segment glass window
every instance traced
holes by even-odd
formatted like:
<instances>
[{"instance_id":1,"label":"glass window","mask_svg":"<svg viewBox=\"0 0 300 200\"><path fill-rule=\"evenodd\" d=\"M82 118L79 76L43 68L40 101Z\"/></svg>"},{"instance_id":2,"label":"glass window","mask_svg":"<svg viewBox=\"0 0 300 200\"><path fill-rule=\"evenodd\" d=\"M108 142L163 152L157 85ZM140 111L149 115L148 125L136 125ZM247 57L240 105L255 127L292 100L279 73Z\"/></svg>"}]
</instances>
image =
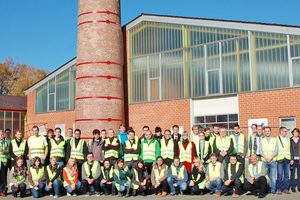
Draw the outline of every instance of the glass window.
<instances>
[{"instance_id":1,"label":"glass window","mask_svg":"<svg viewBox=\"0 0 300 200\"><path fill-rule=\"evenodd\" d=\"M216 122L216 117L214 116L206 116L205 120L207 120L205 122L207 123Z\"/></svg>"},{"instance_id":2,"label":"glass window","mask_svg":"<svg viewBox=\"0 0 300 200\"><path fill-rule=\"evenodd\" d=\"M0 110L0 129L3 130L4 130L4 112L1 112Z\"/></svg>"},{"instance_id":3,"label":"glass window","mask_svg":"<svg viewBox=\"0 0 300 200\"><path fill-rule=\"evenodd\" d=\"M296 57L300 56L300 36L292 35L290 35L290 43L291 57Z\"/></svg>"},{"instance_id":4,"label":"glass window","mask_svg":"<svg viewBox=\"0 0 300 200\"><path fill-rule=\"evenodd\" d=\"M204 117L195 117L195 123L204 123Z\"/></svg>"},{"instance_id":5,"label":"glass window","mask_svg":"<svg viewBox=\"0 0 300 200\"><path fill-rule=\"evenodd\" d=\"M24 131L24 122L26 114L27 113L21 113L21 129L23 133Z\"/></svg>"},{"instance_id":6,"label":"glass window","mask_svg":"<svg viewBox=\"0 0 300 200\"><path fill-rule=\"evenodd\" d=\"M11 130L19 130L20 126L20 113L18 112L13 112L13 129Z\"/></svg>"},{"instance_id":7,"label":"glass window","mask_svg":"<svg viewBox=\"0 0 300 200\"><path fill-rule=\"evenodd\" d=\"M208 74L208 80L209 94L216 94L220 93L220 78L219 74L220 74L219 70L215 70L217 71L209 71Z\"/></svg>"},{"instance_id":8,"label":"glass window","mask_svg":"<svg viewBox=\"0 0 300 200\"><path fill-rule=\"evenodd\" d=\"M13 130L13 127L12 124L13 126L12 121L12 112L5 112L5 129L9 129Z\"/></svg>"},{"instance_id":9,"label":"glass window","mask_svg":"<svg viewBox=\"0 0 300 200\"><path fill-rule=\"evenodd\" d=\"M159 100L159 79L152 79L154 80L150 80L150 100Z\"/></svg>"},{"instance_id":10,"label":"glass window","mask_svg":"<svg viewBox=\"0 0 300 200\"><path fill-rule=\"evenodd\" d=\"M70 109L73 110L75 109L76 87L76 65L75 65L71 67L70 72Z\"/></svg>"},{"instance_id":11,"label":"glass window","mask_svg":"<svg viewBox=\"0 0 300 200\"><path fill-rule=\"evenodd\" d=\"M293 77L293 84L296 85L300 85L300 59L295 59L293 60L292 61Z\"/></svg>"},{"instance_id":12,"label":"glass window","mask_svg":"<svg viewBox=\"0 0 300 200\"><path fill-rule=\"evenodd\" d=\"M48 103L47 99L48 95L47 94L48 83L46 83L44 84L38 88L36 90L36 96L35 107L36 113L48 112L47 111L47 101Z\"/></svg>"},{"instance_id":13,"label":"glass window","mask_svg":"<svg viewBox=\"0 0 300 200\"><path fill-rule=\"evenodd\" d=\"M68 69L56 76L56 110L68 110L69 108L69 69Z\"/></svg>"}]
</instances>

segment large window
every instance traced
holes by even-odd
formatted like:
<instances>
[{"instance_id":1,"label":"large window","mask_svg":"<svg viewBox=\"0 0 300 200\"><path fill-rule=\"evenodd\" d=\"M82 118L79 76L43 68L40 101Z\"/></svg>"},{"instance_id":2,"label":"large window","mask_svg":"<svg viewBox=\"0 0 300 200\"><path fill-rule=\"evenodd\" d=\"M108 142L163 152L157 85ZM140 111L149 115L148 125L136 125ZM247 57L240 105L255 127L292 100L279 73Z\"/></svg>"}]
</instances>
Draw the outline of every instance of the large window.
<instances>
[{"instance_id":1,"label":"large window","mask_svg":"<svg viewBox=\"0 0 300 200\"><path fill-rule=\"evenodd\" d=\"M0 130L10 129L11 130L15 132L16 130L20 130L23 131L24 129L24 119L26 114L25 112L5 111L0 111Z\"/></svg>"}]
</instances>

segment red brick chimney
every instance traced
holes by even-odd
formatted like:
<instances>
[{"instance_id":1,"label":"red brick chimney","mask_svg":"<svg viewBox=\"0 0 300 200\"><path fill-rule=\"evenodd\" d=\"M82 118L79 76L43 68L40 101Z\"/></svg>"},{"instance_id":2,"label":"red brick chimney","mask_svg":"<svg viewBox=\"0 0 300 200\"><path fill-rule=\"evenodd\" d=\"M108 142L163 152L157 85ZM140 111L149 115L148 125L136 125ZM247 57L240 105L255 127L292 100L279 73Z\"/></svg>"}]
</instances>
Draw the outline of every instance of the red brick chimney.
<instances>
[{"instance_id":1,"label":"red brick chimney","mask_svg":"<svg viewBox=\"0 0 300 200\"><path fill-rule=\"evenodd\" d=\"M93 129L113 129L117 132L120 124L125 123L124 118L124 103L123 80L123 58L122 37L120 13L120 0L79 0L78 30L77 53L76 88L75 127L81 129L83 137L91 137Z\"/></svg>"}]
</instances>

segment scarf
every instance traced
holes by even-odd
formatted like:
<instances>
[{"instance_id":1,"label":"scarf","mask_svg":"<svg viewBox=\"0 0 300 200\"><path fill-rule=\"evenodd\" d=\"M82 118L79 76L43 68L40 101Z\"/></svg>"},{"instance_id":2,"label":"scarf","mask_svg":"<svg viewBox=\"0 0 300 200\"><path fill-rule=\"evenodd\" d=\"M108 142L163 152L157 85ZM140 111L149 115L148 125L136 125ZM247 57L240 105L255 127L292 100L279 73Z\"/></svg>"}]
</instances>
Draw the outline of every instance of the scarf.
<instances>
[{"instance_id":1,"label":"scarf","mask_svg":"<svg viewBox=\"0 0 300 200\"><path fill-rule=\"evenodd\" d=\"M23 177L26 177L27 175L27 171L25 166L23 164L21 167L15 166L15 169L13 173L13 177L16 178L18 176L23 175Z\"/></svg>"},{"instance_id":2,"label":"scarf","mask_svg":"<svg viewBox=\"0 0 300 200\"><path fill-rule=\"evenodd\" d=\"M57 168L57 164L53 165L55 166L50 165L50 169L52 173L56 171L58 167Z\"/></svg>"},{"instance_id":3,"label":"scarf","mask_svg":"<svg viewBox=\"0 0 300 200\"><path fill-rule=\"evenodd\" d=\"M73 177L75 173L74 167L70 167L72 168L68 168L68 172L69 176Z\"/></svg>"}]
</instances>

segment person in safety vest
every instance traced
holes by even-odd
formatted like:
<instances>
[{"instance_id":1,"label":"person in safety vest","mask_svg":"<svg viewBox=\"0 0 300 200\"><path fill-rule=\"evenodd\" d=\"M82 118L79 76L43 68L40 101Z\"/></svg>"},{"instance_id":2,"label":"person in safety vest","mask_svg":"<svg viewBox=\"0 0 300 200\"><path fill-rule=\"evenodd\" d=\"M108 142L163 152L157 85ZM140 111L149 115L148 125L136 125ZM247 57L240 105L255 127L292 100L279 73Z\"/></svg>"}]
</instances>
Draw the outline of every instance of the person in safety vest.
<instances>
[{"instance_id":1,"label":"person in safety vest","mask_svg":"<svg viewBox=\"0 0 300 200\"><path fill-rule=\"evenodd\" d=\"M223 164L217 161L218 159L217 154L213 153L210 156L211 163L209 163L209 164L206 171L206 188L212 192L214 192L217 198L221 196L223 179L224 179L224 169Z\"/></svg>"},{"instance_id":2,"label":"person in safety vest","mask_svg":"<svg viewBox=\"0 0 300 200\"><path fill-rule=\"evenodd\" d=\"M33 164L32 165L29 169L28 177L29 187L31 190L32 195L35 199L36 198L43 196L43 194L45 187L45 179L46 181L45 174L45 169L43 165L42 167L41 160L39 157L35 157L33 160Z\"/></svg>"},{"instance_id":3,"label":"person in safety vest","mask_svg":"<svg viewBox=\"0 0 300 200\"><path fill-rule=\"evenodd\" d=\"M255 154L256 153L251 150L253 150L251 146L251 148L250 149L250 145L252 146L252 143L254 137L256 137L257 133L257 124L253 124L252 123L251 128L252 133L249 133L248 136L247 145L248 143L247 148L248 146L246 157L249 158L250 158L253 153ZM251 141L251 144L250 143Z\"/></svg>"},{"instance_id":4,"label":"person in safety vest","mask_svg":"<svg viewBox=\"0 0 300 200\"><path fill-rule=\"evenodd\" d=\"M113 196L116 195L116 192L114 178L113 176L114 172L114 167L110 164L110 160L109 159L105 159L104 162L104 166L101 166L101 172L100 181L101 179L100 185L103 190L104 190L104 194L105 196L109 195L110 192Z\"/></svg>"},{"instance_id":5,"label":"person in safety vest","mask_svg":"<svg viewBox=\"0 0 300 200\"><path fill-rule=\"evenodd\" d=\"M0 132L0 176L0 196L6 197L7 185L7 155L9 154L8 145L5 139L4 138L4 133L1 129Z\"/></svg>"},{"instance_id":6,"label":"person in safety vest","mask_svg":"<svg viewBox=\"0 0 300 200\"><path fill-rule=\"evenodd\" d=\"M192 132L190 136L190 141L194 143L195 145L196 151L198 156L199 154L200 148L199 150L200 145L199 126L197 125L193 125L192 130Z\"/></svg>"},{"instance_id":7,"label":"person in safety vest","mask_svg":"<svg viewBox=\"0 0 300 200\"><path fill-rule=\"evenodd\" d=\"M208 127L204 128L203 132L205 133L205 141L209 141L210 137L211 134L210 129L211 128Z\"/></svg>"},{"instance_id":8,"label":"person in safety vest","mask_svg":"<svg viewBox=\"0 0 300 200\"><path fill-rule=\"evenodd\" d=\"M233 149L233 139L228 136L227 135L227 129L224 127L223 126L220 130L220 137L216 137L214 141L213 150L218 156L218 161L224 164L224 168L226 168L228 163L229 163L229 155L232 153Z\"/></svg>"},{"instance_id":9,"label":"person in safety vest","mask_svg":"<svg viewBox=\"0 0 300 200\"><path fill-rule=\"evenodd\" d=\"M247 143L245 135L240 132L240 126L237 124L235 124L233 130L234 128L234 133L230 135L231 140L232 138L233 144L233 150L231 153L231 155L237 155L237 158L238 162L242 163L243 167L245 164L245 158L247 150Z\"/></svg>"},{"instance_id":10,"label":"person in safety vest","mask_svg":"<svg viewBox=\"0 0 300 200\"><path fill-rule=\"evenodd\" d=\"M298 128L294 128L291 132L293 136L290 138L291 142L291 155L294 161L294 163L291 168L291 173L290 177L291 181L291 191L294 193L296 193L296 185L298 189L298 192L300 192L300 165L299 161L300 155L300 139L299 137L300 131ZM295 175L297 169L297 179L296 179Z\"/></svg>"},{"instance_id":11,"label":"person in safety vest","mask_svg":"<svg viewBox=\"0 0 300 200\"><path fill-rule=\"evenodd\" d=\"M48 145L46 137L42 136L44 135L39 135L39 127L37 126L33 126L32 131L33 135L29 137L28 142L29 152L28 152L30 163L31 166L33 163L34 158L37 157L41 158L41 161L42 165L45 165L45 160L47 156L48 152Z\"/></svg>"},{"instance_id":12,"label":"person in safety vest","mask_svg":"<svg viewBox=\"0 0 300 200\"><path fill-rule=\"evenodd\" d=\"M155 127L155 133L153 137L154 137L154 139L158 141L159 143L162 138L163 138L162 131L161 127Z\"/></svg>"},{"instance_id":13,"label":"person in safety vest","mask_svg":"<svg viewBox=\"0 0 300 200\"><path fill-rule=\"evenodd\" d=\"M215 138L218 138L216 137L220 136L219 129L220 131L220 126L218 124L214 124L212 128L213 130L214 131L210 134L209 141L210 142L212 149L213 147L213 146ZM212 151L214 151L213 148Z\"/></svg>"},{"instance_id":14,"label":"person in safety vest","mask_svg":"<svg viewBox=\"0 0 300 200\"><path fill-rule=\"evenodd\" d=\"M61 175L62 173L62 168L57 162L57 157L55 156L51 157L50 158L50 163L47 167L46 165L45 174L46 182L45 191L50 192L50 196L53 196L54 194L54 198L58 198L60 195L60 188L62 185Z\"/></svg>"},{"instance_id":15,"label":"person in safety vest","mask_svg":"<svg viewBox=\"0 0 300 200\"><path fill-rule=\"evenodd\" d=\"M197 152L198 156L202 163L205 167L206 169L210 161L210 154L212 153L211 148L211 146L208 140L207 142L205 139L205 134L204 132L200 132L199 135L200 139L199 144L199 152Z\"/></svg>"},{"instance_id":16,"label":"person in safety vest","mask_svg":"<svg viewBox=\"0 0 300 200\"><path fill-rule=\"evenodd\" d=\"M66 160L68 160L71 158L75 158L76 164L77 169L78 167L79 176L78 174L78 178L81 182L81 169L84 162L85 162L88 151L88 149L85 140L81 139L81 131L80 129L77 129L74 131L74 135L75 137L71 139L67 146L66 155Z\"/></svg>"},{"instance_id":17,"label":"person in safety vest","mask_svg":"<svg viewBox=\"0 0 300 200\"><path fill-rule=\"evenodd\" d=\"M24 161L23 157L20 156L15 159L15 164L12 168L10 172L10 185L13 197L17 197L17 195L20 191L20 196L21 198L25 197L26 191L26 185L27 169L25 165L24 166Z\"/></svg>"},{"instance_id":18,"label":"person in safety vest","mask_svg":"<svg viewBox=\"0 0 300 200\"><path fill-rule=\"evenodd\" d=\"M50 163L50 141L54 136L54 130L52 129L48 129L47 131L47 135L46 133L45 137L47 141L48 147L48 153L45 159L45 166L49 165Z\"/></svg>"},{"instance_id":19,"label":"person in safety vest","mask_svg":"<svg viewBox=\"0 0 300 200\"><path fill-rule=\"evenodd\" d=\"M126 165L130 170L135 166L140 154L141 148L140 142L138 137L136 136L135 135L135 131L131 129L131 130L128 131L128 137L129 139L124 143L123 148L124 156L124 160L126 163Z\"/></svg>"},{"instance_id":20,"label":"person in safety vest","mask_svg":"<svg viewBox=\"0 0 300 200\"><path fill-rule=\"evenodd\" d=\"M172 127L173 135L172 133L172 138L174 142L175 150L174 155L175 153L175 157L176 156L180 155L178 153L178 143L179 143L181 138L181 134L179 132L179 126L177 125L173 125Z\"/></svg>"},{"instance_id":21,"label":"person in safety vest","mask_svg":"<svg viewBox=\"0 0 300 200\"><path fill-rule=\"evenodd\" d=\"M67 192L67 196L71 196L73 193L73 196L77 196L78 192L80 191L81 183L78 179L79 175L79 169L77 168L76 159L74 158L69 158L68 163L67 161L66 167L63 168L63 178L64 180L63 185Z\"/></svg>"},{"instance_id":22,"label":"person in safety vest","mask_svg":"<svg viewBox=\"0 0 300 200\"><path fill-rule=\"evenodd\" d=\"M276 195L276 157L278 153L278 141L276 137L271 137L271 128L267 126L266 128L265 126L265 136L261 141L261 150L260 154L261 156L261 160L265 163L266 167L266 172L268 176L268 180L269 178L271 181L271 193L274 195Z\"/></svg>"},{"instance_id":23,"label":"person in safety vest","mask_svg":"<svg viewBox=\"0 0 300 200\"><path fill-rule=\"evenodd\" d=\"M138 159L137 163L131 171L132 173L132 186L131 186L133 189L132 196L136 196L138 193L142 195L142 196L146 196L148 193L149 188L150 184L150 177L145 167L144 161L140 159Z\"/></svg>"},{"instance_id":24,"label":"person in safety vest","mask_svg":"<svg viewBox=\"0 0 300 200\"><path fill-rule=\"evenodd\" d=\"M171 165L175 156L179 156L175 154L175 144L173 139L171 137L171 131L168 129L167 128L164 132L164 135L160 141L161 153L161 155L168 167ZM176 150L177 154L178 152L178 150Z\"/></svg>"},{"instance_id":25,"label":"person in safety vest","mask_svg":"<svg viewBox=\"0 0 300 200\"><path fill-rule=\"evenodd\" d=\"M167 177L168 175L167 181L171 191L171 196L176 196L179 192L180 190L180 194L183 195L183 193L187 188L188 174L186 168L180 161L179 157L175 157L174 160L174 164L171 165L168 171Z\"/></svg>"},{"instance_id":26,"label":"person in safety vest","mask_svg":"<svg viewBox=\"0 0 300 200\"><path fill-rule=\"evenodd\" d=\"M130 196L131 182L131 178L132 174L129 169L126 165L123 159L118 159L116 163L115 162L114 177L115 185L118 191L118 196L121 197L123 192L126 191L126 193L125 197L127 198Z\"/></svg>"},{"instance_id":27,"label":"person in safety vest","mask_svg":"<svg viewBox=\"0 0 300 200\"><path fill-rule=\"evenodd\" d=\"M110 163L113 165L114 165L120 156L119 153L120 144L120 140L115 137L114 135L115 133L113 129L109 129L108 132L108 138L105 139L103 145L102 150L103 148L104 154L104 158L106 159L110 159Z\"/></svg>"},{"instance_id":28,"label":"person in safety vest","mask_svg":"<svg viewBox=\"0 0 300 200\"><path fill-rule=\"evenodd\" d=\"M198 157L195 145L193 142L189 141L189 136L187 131L184 131L181 136L180 142L178 144L178 153L181 163L185 165L187 172L190 173L191 171L192 166L192 162L194 159L194 157Z\"/></svg>"},{"instance_id":29,"label":"person in safety vest","mask_svg":"<svg viewBox=\"0 0 300 200\"><path fill-rule=\"evenodd\" d=\"M68 144L73 137L73 129L72 128L68 128L67 132L66 133L66 137L64 138L66 142L66 145L68 145Z\"/></svg>"},{"instance_id":30,"label":"person in safety vest","mask_svg":"<svg viewBox=\"0 0 300 200\"><path fill-rule=\"evenodd\" d=\"M278 147L277 162L277 178L278 182L277 189L277 194L282 194L282 192L286 194L290 194L289 189L289 178L290 164L293 165L294 163L293 157L291 154L291 149L290 138L287 137L287 133L288 131L286 127L280 127L279 132L280 130L280 134L277 138L278 143Z\"/></svg>"},{"instance_id":31,"label":"person in safety vest","mask_svg":"<svg viewBox=\"0 0 300 200\"><path fill-rule=\"evenodd\" d=\"M162 156L158 156L160 157L157 157L157 164L154 165L152 169L151 177L151 181L152 185L151 190L154 194L155 191L157 195L160 196L160 195L164 197L165 196L167 195L168 185L167 178L168 170L168 166L165 164L163 159Z\"/></svg>"},{"instance_id":32,"label":"person in safety vest","mask_svg":"<svg viewBox=\"0 0 300 200\"><path fill-rule=\"evenodd\" d=\"M10 147L12 138L11 137L11 129L5 129L5 139L8 145L8 149L10 153ZM11 157L9 153L7 156L7 166L6 170L7 172L9 168L10 171L12 166L11 163Z\"/></svg>"},{"instance_id":33,"label":"person in safety vest","mask_svg":"<svg viewBox=\"0 0 300 200\"><path fill-rule=\"evenodd\" d=\"M128 135L126 131L126 126L123 124L122 123L119 127L119 129L117 138L118 138L120 142L119 154L122 159L124 159L123 147L125 142L128 140Z\"/></svg>"},{"instance_id":34,"label":"person in safety vest","mask_svg":"<svg viewBox=\"0 0 300 200\"><path fill-rule=\"evenodd\" d=\"M58 165L62 168L61 169L64 167L65 163L65 159L66 155L65 156L66 148L66 142L61 134L61 130L58 126L58 128L55 128L54 137L49 140L50 141L49 143L50 159L51 157L55 157L57 158L56 163Z\"/></svg>"},{"instance_id":35,"label":"person in safety vest","mask_svg":"<svg viewBox=\"0 0 300 200\"><path fill-rule=\"evenodd\" d=\"M251 159L251 163L248 166L248 176L247 180L249 180L249 181L245 183L244 188L245 191L250 191L255 195L260 197L258 198L264 198L265 196L265 191L267 186L266 171L266 167L264 162L263 161L259 161L257 155L255 154L253 154L250 159Z\"/></svg>"},{"instance_id":36,"label":"person in safety vest","mask_svg":"<svg viewBox=\"0 0 300 200\"><path fill-rule=\"evenodd\" d=\"M204 193L204 191L206 184L205 168L203 164L199 158L195 158L193 162L194 164L191 172L189 175L189 186L191 193L191 195L198 194L200 193L202 196ZM204 132L203 135L204 137Z\"/></svg>"},{"instance_id":37,"label":"person in safety vest","mask_svg":"<svg viewBox=\"0 0 300 200\"><path fill-rule=\"evenodd\" d=\"M143 134L142 135L139 139L141 143L144 141L146 132L150 130L149 126L143 126L142 131L143 129Z\"/></svg>"},{"instance_id":38,"label":"person in safety vest","mask_svg":"<svg viewBox=\"0 0 300 200\"><path fill-rule=\"evenodd\" d=\"M96 160L100 162L100 164L103 163L104 157L102 153L103 143L104 145L104 138L103 140L100 136L100 130L96 129L94 129L92 133L94 138L89 141L88 150L89 152L93 153L94 157L94 160Z\"/></svg>"},{"instance_id":39,"label":"person in safety vest","mask_svg":"<svg viewBox=\"0 0 300 200\"><path fill-rule=\"evenodd\" d=\"M14 166L16 161L16 158L21 156L25 162L28 154L28 148L27 141L21 137L23 137L23 136L22 132L18 130L15 134L15 138L11 140L10 148L9 149L12 161L12 166Z\"/></svg>"},{"instance_id":40,"label":"person in safety vest","mask_svg":"<svg viewBox=\"0 0 300 200\"><path fill-rule=\"evenodd\" d=\"M230 162L228 165L226 170L225 171L224 180L224 184L222 187L222 192L225 193L232 194L233 199L234 198L239 197L240 193L241 195L242 184L244 184L243 167L244 165L240 162L238 162L237 157L236 155L231 155L230 158Z\"/></svg>"},{"instance_id":41,"label":"person in safety vest","mask_svg":"<svg viewBox=\"0 0 300 200\"><path fill-rule=\"evenodd\" d=\"M101 173L100 168L100 163L94 159L93 153L89 152L87 156L87 161L83 164L82 171L82 185L86 192L86 196L91 196L92 193L96 192L96 196L100 196L100 177Z\"/></svg>"},{"instance_id":42,"label":"person in safety vest","mask_svg":"<svg viewBox=\"0 0 300 200\"><path fill-rule=\"evenodd\" d=\"M261 157L260 152L262 147L261 144L261 140L264 138L263 127L260 125L253 124L252 126L253 134L249 135L248 140L248 156L255 154L258 156L259 160L261 160ZM255 125L256 127L258 129L255 129ZM256 131L258 132L253 132Z\"/></svg>"},{"instance_id":43,"label":"person in safety vest","mask_svg":"<svg viewBox=\"0 0 300 200\"><path fill-rule=\"evenodd\" d=\"M159 142L152 137L152 133L149 129L145 134L145 138L141 144L141 148L140 157L143 161L144 160L147 170L148 174L151 174L152 166L155 165L155 164L157 157L161 155L161 151Z\"/></svg>"}]
</instances>

